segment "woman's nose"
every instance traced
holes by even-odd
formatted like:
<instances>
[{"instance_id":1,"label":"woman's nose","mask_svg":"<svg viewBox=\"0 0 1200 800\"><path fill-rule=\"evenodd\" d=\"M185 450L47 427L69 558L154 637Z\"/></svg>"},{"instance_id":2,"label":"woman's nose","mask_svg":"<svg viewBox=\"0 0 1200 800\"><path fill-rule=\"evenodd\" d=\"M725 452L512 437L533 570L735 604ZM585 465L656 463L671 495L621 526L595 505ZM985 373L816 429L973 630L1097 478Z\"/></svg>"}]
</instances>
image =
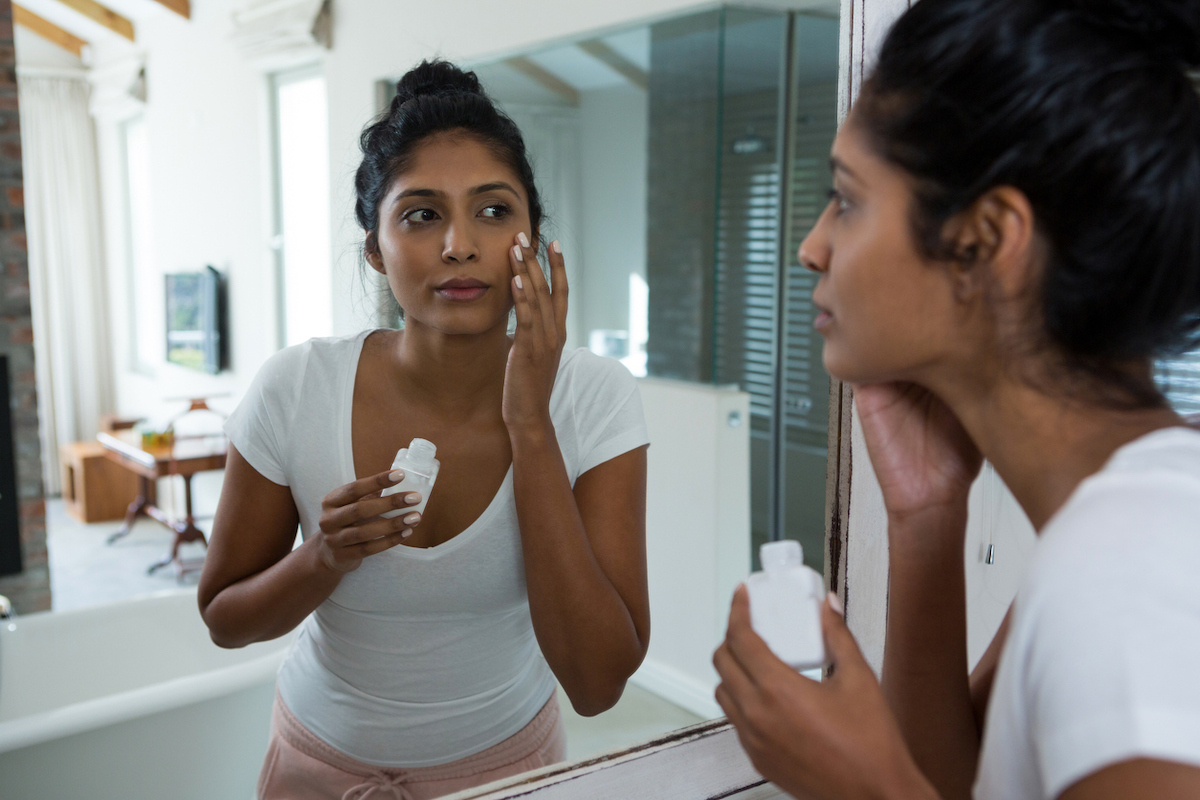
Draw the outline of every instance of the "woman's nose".
<instances>
[{"instance_id":1,"label":"woman's nose","mask_svg":"<svg viewBox=\"0 0 1200 800\"><path fill-rule=\"evenodd\" d=\"M824 230L826 214L822 214L817 223L801 243L797 255L798 261L804 267L814 272L822 273L828 269L830 250L827 237Z\"/></svg>"},{"instance_id":2,"label":"woman's nose","mask_svg":"<svg viewBox=\"0 0 1200 800\"><path fill-rule=\"evenodd\" d=\"M479 259L479 251L474 238L457 226L452 226L447 231L444 243L443 256L444 260L461 263Z\"/></svg>"}]
</instances>

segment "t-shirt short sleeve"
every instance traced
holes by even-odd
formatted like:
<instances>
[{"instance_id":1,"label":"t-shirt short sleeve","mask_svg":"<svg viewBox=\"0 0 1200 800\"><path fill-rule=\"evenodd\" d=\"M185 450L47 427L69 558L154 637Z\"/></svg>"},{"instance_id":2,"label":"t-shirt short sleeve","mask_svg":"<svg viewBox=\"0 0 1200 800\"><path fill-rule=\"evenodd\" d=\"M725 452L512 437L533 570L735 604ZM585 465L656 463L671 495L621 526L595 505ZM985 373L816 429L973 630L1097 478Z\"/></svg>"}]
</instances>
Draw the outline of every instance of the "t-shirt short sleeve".
<instances>
[{"instance_id":1,"label":"t-shirt short sleeve","mask_svg":"<svg viewBox=\"0 0 1200 800\"><path fill-rule=\"evenodd\" d=\"M582 349L576 355L575 375L572 384L575 424L578 442L578 475L629 451L650 443L637 381L620 361L599 356Z\"/></svg>"},{"instance_id":2,"label":"t-shirt short sleeve","mask_svg":"<svg viewBox=\"0 0 1200 800\"><path fill-rule=\"evenodd\" d=\"M1080 497L1064 541L1055 541L1055 531L1048 531L1047 552L1040 569L1052 569L1057 577L1030 598L1034 605L1022 666L1025 709L1045 798L1054 798L1079 780L1110 765L1135 758L1152 758L1200 766L1200 593L1194 571L1200 557L1200 491L1180 479L1123 478L1098 482Z\"/></svg>"},{"instance_id":3,"label":"t-shirt short sleeve","mask_svg":"<svg viewBox=\"0 0 1200 800\"><path fill-rule=\"evenodd\" d=\"M289 426L293 418L306 360L307 345L298 345L278 352L269 359L258 372L242 400L226 421L224 429L234 447L253 468L273 483L283 486L290 485L287 466L290 462L286 448Z\"/></svg>"}]
</instances>

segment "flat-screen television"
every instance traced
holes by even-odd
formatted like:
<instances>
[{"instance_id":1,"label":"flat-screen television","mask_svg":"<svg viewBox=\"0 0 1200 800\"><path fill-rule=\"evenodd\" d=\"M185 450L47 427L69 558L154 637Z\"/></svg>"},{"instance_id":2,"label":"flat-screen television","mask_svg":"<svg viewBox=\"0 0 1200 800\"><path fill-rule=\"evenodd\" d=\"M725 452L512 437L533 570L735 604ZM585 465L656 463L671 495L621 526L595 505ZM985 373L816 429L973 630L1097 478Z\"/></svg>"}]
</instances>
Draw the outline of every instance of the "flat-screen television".
<instances>
[{"instance_id":1,"label":"flat-screen television","mask_svg":"<svg viewBox=\"0 0 1200 800\"><path fill-rule=\"evenodd\" d=\"M228 366L228 340L225 285L222 275L210 265L199 273L166 274L166 317L167 361L212 374L218 373Z\"/></svg>"}]
</instances>

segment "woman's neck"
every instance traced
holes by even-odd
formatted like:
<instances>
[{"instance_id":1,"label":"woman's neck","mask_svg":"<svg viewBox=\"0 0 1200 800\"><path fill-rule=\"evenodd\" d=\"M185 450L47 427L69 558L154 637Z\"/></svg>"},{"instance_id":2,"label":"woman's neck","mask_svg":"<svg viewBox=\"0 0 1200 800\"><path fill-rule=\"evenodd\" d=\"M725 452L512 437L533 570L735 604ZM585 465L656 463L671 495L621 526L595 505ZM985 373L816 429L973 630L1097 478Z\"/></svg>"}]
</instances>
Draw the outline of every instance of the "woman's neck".
<instances>
[{"instance_id":1,"label":"woman's neck","mask_svg":"<svg viewBox=\"0 0 1200 800\"><path fill-rule=\"evenodd\" d=\"M447 334L416 322L410 322L394 337L389 356L397 369L397 379L410 399L421 404L447 411L467 414L482 407L494 410L499 415L508 353L511 343L504 323L480 334Z\"/></svg>"},{"instance_id":2,"label":"woman's neck","mask_svg":"<svg viewBox=\"0 0 1200 800\"><path fill-rule=\"evenodd\" d=\"M1118 448L1155 430L1185 424L1178 414L1165 407L1136 410L1119 410L1047 394L1015 379L1004 378L971 387L960 385L933 390L951 407L974 441L1010 489L1039 532L1084 479L1100 470Z\"/></svg>"}]
</instances>

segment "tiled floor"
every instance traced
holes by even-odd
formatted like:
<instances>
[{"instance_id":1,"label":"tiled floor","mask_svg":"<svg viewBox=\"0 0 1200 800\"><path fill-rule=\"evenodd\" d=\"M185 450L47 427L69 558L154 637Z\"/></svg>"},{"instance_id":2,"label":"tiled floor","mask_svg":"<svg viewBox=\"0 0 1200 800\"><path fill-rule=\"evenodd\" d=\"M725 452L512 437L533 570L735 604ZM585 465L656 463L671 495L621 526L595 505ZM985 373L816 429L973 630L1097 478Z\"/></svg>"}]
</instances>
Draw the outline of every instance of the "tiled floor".
<instances>
[{"instance_id":1,"label":"tiled floor","mask_svg":"<svg viewBox=\"0 0 1200 800\"><path fill-rule=\"evenodd\" d=\"M129 535L109 546L105 539L121 525L117 522L83 525L67 515L60 500L47 502L48 546L54 610L62 610L88 606L184 585L194 585L199 573L191 572L178 579L170 566L147 576L147 567L165 555L173 537L165 527L151 520L140 520ZM576 714L560 688L559 695L568 736L568 759L575 760L622 748L682 727L700 722L701 718L631 683L614 709L589 719ZM202 558L204 548L197 544L184 546L184 558ZM199 526L207 532L212 521L200 519Z\"/></svg>"}]
</instances>

